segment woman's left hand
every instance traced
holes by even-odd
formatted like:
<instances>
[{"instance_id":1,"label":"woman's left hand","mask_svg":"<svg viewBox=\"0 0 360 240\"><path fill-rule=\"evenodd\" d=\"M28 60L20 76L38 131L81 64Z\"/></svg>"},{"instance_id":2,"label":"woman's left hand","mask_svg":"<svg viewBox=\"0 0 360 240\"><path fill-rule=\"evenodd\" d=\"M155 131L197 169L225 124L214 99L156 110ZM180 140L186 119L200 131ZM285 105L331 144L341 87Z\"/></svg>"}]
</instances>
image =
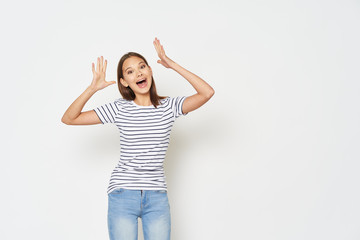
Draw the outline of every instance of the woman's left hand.
<instances>
[{"instance_id":1,"label":"woman's left hand","mask_svg":"<svg viewBox=\"0 0 360 240\"><path fill-rule=\"evenodd\" d=\"M165 55L165 52L163 47L160 43L159 39L155 38L154 43L153 41L156 50L160 59L156 62L162 64L163 66L167 68L171 68L171 66L174 62L169 58Z\"/></svg>"}]
</instances>

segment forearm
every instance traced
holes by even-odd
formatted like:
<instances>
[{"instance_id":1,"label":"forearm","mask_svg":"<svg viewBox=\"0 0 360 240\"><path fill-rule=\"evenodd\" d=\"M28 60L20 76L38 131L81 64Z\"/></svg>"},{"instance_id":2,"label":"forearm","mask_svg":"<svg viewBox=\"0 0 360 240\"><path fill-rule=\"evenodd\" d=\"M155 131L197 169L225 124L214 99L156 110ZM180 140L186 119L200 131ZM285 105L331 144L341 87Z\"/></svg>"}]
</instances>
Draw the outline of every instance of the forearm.
<instances>
[{"instance_id":1,"label":"forearm","mask_svg":"<svg viewBox=\"0 0 360 240\"><path fill-rule=\"evenodd\" d=\"M186 79L194 88L197 92L199 94L205 97L210 98L214 93L214 89L206 82L204 80L193 73L180 66L180 65L172 61L170 67L170 68L174 70Z\"/></svg>"},{"instance_id":2,"label":"forearm","mask_svg":"<svg viewBox=\"0 0 360 240\"><path fill-rule=\"evenodd\" d=\"M75 119L76 118L79 116L83 108L86 103L96 91L90 86L86 88L86 89L68 108L64 114L62 118L62 122L64 122Z\"/></svg>"}]
</instances>

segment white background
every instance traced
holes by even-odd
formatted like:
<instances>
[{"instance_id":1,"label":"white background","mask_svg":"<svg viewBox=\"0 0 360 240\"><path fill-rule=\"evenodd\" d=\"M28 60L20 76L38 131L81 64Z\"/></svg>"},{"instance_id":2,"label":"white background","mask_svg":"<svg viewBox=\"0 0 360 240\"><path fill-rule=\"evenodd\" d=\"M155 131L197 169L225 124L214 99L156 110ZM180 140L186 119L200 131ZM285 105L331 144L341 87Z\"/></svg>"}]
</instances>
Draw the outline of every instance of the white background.
<instances>
[{"instance_id":1,"label":"white background","mask_svg":"<svg viewBox=\"0 0 360 240\"><path fill-rule=\"evenodd\" d=\"M359 147L360 141L359 80L360 46L360 1L232 1L228 0L218 1L21 1L3 3L0 11L1 37L1 170L0 239L16 239L89 240L108 239L107 224L107 198L106 191L111 172L119 158L119 134L115 125L69 126L62 123L61 118L66 109L89 85L92 79L91 64L102 54L108 61L107 81L116 80L116 67L121 56L130 50L141 53L152 67L159 94L169 96L187 96L196 93L190 84L174 71L156 63L157 57L152 41L158 36L170 58L207 81L215 90L215 96L201 108L178 119L174 126L165 165L172 218L172 240L225 239L267 240L360 239ZM96 93L84 107L84 112L120 97L116 84Z\"/></svg>"}]
</instances>

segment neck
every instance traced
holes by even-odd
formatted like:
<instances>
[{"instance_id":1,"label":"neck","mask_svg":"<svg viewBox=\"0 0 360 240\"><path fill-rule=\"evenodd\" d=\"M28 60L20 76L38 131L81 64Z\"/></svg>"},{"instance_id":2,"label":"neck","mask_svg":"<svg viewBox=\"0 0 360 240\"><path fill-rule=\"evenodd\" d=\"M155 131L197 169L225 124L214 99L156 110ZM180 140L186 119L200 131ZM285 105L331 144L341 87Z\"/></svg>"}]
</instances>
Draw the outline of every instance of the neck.
<instances>
[{"instance_id":1,"label":"neck","mask_svg":"<svg viewBox=\"0 0 360 240\"><path fill-rule=\"evenodd\" d=\"M148 106L152 105L151 99L150 98L150 94L145 94L147 95L136 95L135 100L134 98L134 102L138 105L143 106Z\"/></svg>"}]
</instances>

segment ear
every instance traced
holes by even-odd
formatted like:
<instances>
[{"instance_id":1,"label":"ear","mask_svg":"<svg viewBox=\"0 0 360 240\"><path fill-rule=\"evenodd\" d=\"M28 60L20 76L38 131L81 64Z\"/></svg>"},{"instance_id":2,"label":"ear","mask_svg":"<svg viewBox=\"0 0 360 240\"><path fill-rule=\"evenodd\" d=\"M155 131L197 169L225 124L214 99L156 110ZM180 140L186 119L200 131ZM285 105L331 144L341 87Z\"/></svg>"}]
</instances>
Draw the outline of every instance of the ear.
<instances>
[{"instance_id":1,"label":"ear","mask_svg":"<svg viewBox=\"0 0 360 240\"><path fill-rule=\"evenodd\" d=\"M120 78L120 80L121 84L125 87L128 87L129 86L124 79Z\"/></svg>"}]
</instances>

